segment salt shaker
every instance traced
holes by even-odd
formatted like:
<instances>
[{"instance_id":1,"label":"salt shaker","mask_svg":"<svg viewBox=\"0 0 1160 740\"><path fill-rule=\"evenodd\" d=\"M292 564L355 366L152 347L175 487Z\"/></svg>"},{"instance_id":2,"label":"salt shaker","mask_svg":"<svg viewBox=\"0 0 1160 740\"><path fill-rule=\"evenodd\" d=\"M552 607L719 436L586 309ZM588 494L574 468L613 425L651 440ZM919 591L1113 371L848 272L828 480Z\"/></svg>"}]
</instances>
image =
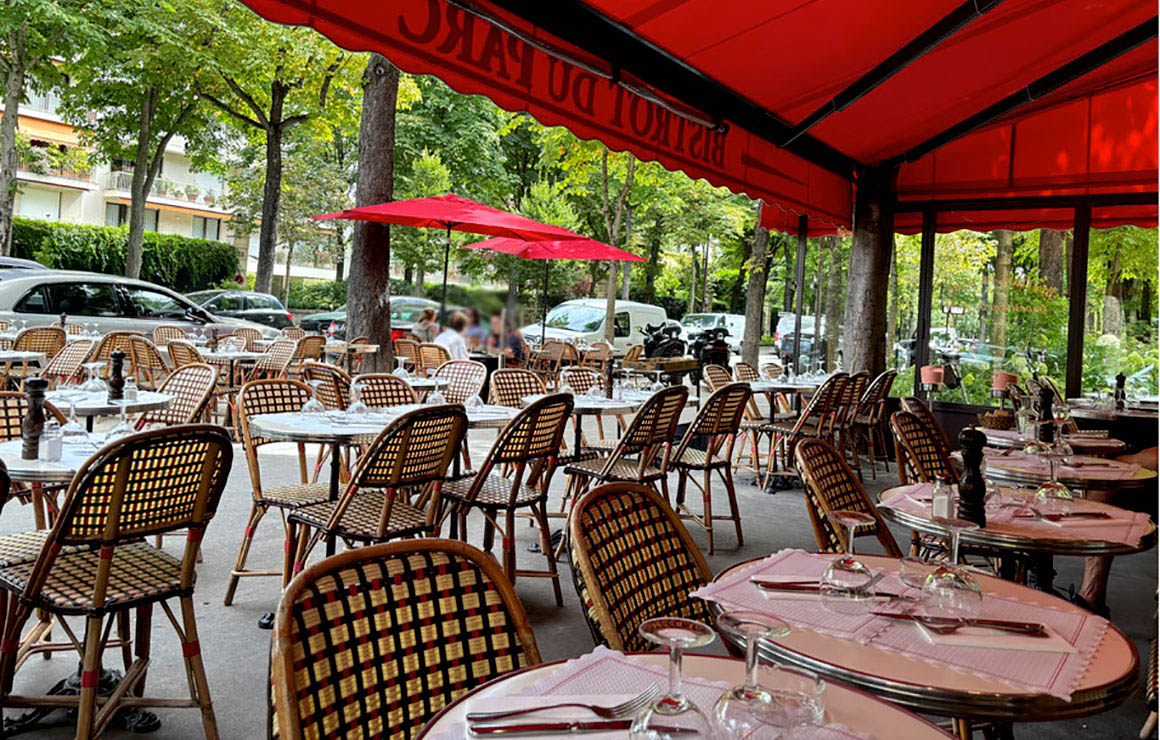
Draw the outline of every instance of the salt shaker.
<instances>
[{"instance_id":1,"label":"salt shaker","mask_svg":"<svg viewBox=\"0 0 1160 740\"><path fill-rule=\"evenodd\" d=\"M939 477L936 482L934 490L932 494L932 517L949 518L953 516L952 509L953 484L951 478L947 477Z\"/></svg>"},{"instance_id":2,"label":"salt shaker","mask_svg":"<svg viewBox=\"0 0 1160 740\"><path fill-rule=\"evenodd\" d=\"M45 461L56 462L61 460L62 454L62 431L60 423L54 420L49 420L44 423L39 447L40 459Z\"/></svg>"},{"instance_id":3,"label":"salt shaker","mask_svg":"<svg viewBox=\"0 0 1160 740\"><path fill-rule=\"evenodd\" d=\"M125 381L125 383L123 391L124 395L123 397L125 401L136 401L138 397L138 386L135 378L129 376Z\"/></svg>"}]
</instances>

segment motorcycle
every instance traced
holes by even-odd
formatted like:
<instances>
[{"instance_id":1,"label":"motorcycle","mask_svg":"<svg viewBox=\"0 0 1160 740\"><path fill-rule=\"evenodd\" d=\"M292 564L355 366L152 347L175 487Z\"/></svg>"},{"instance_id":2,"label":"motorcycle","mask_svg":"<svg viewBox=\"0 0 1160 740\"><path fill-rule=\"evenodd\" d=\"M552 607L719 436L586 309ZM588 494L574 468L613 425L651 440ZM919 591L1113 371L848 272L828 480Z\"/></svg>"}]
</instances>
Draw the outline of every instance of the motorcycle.
<instances>
[{"instance_id":1,"label":"motorcycle","mask_svg":"<svg viewBox=\"0 0 1160 740\"><path fill-rule=\"evenodd\" d=\"M720 365L728 371L730 367L730 349L728 344L725 340L729 335L728 329L722 327L701 330L690 337L689 352L697 361L697 369L691 373L695 388L701 383L704 367L711 364Z\"/></svg>"},{"instance_id":2,"label":"motorcycle","mask_svg":"<svg viewBox=\"0 0 1160 740\"><path fill-rule=\"evenodd\" d=\"M643 353L645 358L657 358L680 357L685 354L686 347L685 342L679 338L680 328L665 324L660 325L647 325L639 330L643 336Z\"/></svg>"}]
</instances>

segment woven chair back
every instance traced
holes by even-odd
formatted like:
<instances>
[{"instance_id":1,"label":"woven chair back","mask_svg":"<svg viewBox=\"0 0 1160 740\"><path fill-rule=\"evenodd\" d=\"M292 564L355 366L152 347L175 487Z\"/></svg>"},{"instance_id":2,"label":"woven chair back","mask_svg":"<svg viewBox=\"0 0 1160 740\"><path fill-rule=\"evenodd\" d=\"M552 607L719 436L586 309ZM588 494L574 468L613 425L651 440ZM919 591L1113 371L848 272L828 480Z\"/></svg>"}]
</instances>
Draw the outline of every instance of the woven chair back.
<instances>
[{"instance_id":1,"label":"woven chair back","mask_svg":"<svg viewBox=\"0 0 1160 740\"><path fill-rule=\"evenodd\" d=\"M580 353L573 345L566 343L562 343L560 359L562 365L567 364L571 366L579 365L580 361Z\"/></svg>"},{"instance_id":2,"label":"woven chair back","mask_svg":"<svg viewBox=\"0 0 1160 740\"><path fill-rule=\"evenodd\" d=\"M712 573L696 544L666 501L649 488L633 483L613 483L592 489L576 502L569 524L575 586L595 641L617 651L646 651L652 649L638 631L641 623L653 617L684 617L713 624L714 619L708 603L688 595L712 579Z\"/></svg>"},{"instance_id":3,"label":"woven chair back","mask_svg":"<svg viewBox=\"0 0 1160 740\"><path fill-rule=\"evenodd\" d=\"M40 352L45 354L46 358L51 359L65 346L67 336L65 331L57 326L39 326L23 329L16 335L12 349L19 352Z\"/></svg>"},{"instance_id":4,"label":"woven chair back","mask_svg":"<svg viewBox=\"0 0 1160 740\"><path fill-rule=\"evenodd\" d=\"M825 380L818 388L804 409L795 426L798 431L803 428L809 423L816 422L819 426L834 413L846 383L848 376L844 373L836 373Z\"/></svg>"},{"instance_id":5,"label":"woven chair back","mask_svg":"<svg viewBox=\"0 0 1160 740\"><path fill-rule=\"evenodd\" d=\"M854 510L874 517L874 525L859 526L855 531L855 537L873 533L890 557L903 557L900 549L869 496L839 451L828 440L804 439L795 446L797 466L805 485L807 507L819 549L825 552L847 552L846 530L836 528L826 514L840 510Z\"/></svg>"},{"instance_id":6,"label":"woven chair back","mask_svg":"<svg viewBox=\"0 0 1160 740\"><path fill-rule=\"evenodd\" d=\"M0 442L4 442L22 439L22 425L27 409L27 398L25 392L15 391L0 391ZM66 420L62 412L49 402L45 402L46 417L50 416L63 424Z\"/></svg>"},{"instance_id":7,"label":"woven chair back","mask_svg":"<svg viewBox=\"0 0 1160 740\"><path fill-rule=\"evenodd\" d=\"M622 437L621 444L629 454L643 448L671 442L681 413L688 400L688 390L684 385L668 387L656 393L646 401L632 421Z\"/></svg>"},{"instance_id":8,"label":"woven chair back","mask_svg":"<svg viewBox=\"0 0 1160 740\"><path fill-rule=\"evenodd\" d=\"M746 405L753 394L746 383L732 383L714 391L702 405L687 430L681 445L682 450L695 436L714 436L736 434L740 427Z\"/></svg>"},{"instance_id":9,"label":"woven chair back","mask_svg":"<svg viewBox=\"0 0 1160 740\"><path fill-rule=\"evenodd\" d=\"M360 386L360 399L368 407L373 409L412 404L418 401L412 388L404 379L388 374L380 373L358 375L354 382Z\"/></svg>"},{"instance_id":10,"label":"woven chair back","mask_svg":"<svg viewBox=\"0 0 1160 740\"><path fill-rule=\"evenodd\" d=\"M234 330L233 335L243 339L245 343L244 351L255 351L255 342L263 338L261 331L255 328L247 327L239 327Z\"/></svg>"},{"instance_id":11,"label":"woven chair back","mask_svg":"<svg viewBox=\"0 0 1160 740\"><path fill-rule=\"evenodd\" d=\"M169 367L165 362L155 345L148 339L143 336L134 336L129 339L132 364L137 383L145 388L154 389L161 383L169 371Z\"/></svg>"},{"instance_id":12,"label":"woven chair back","mask_svg":"<svg viewBox=\"0 0 1160 740\"><path fill-rule=\"evenodd\" d=\"M152 330L152 339L155 344L162 347L170 341L175 340L187 341L189 336L185 328L177 325L159 325Z\"/></svg>"},{"instance_id":13,"label":"woven chair back","mask_svg":"<svg viewBox=\"0 0 1160 740\"><path fill-rule=\"evenodd\" d=\"M257 360L254 365L254 371L274 375L284 375L293 359L297 350L298 342L291 339L279 339L270 344L265 351Z\"/></svg>"},{"instance_id":14,"label":"woven chair back","mask_svg":"<svg viewBox=\"0 0 1160 740\"><path fill-rule=\"evenodd\" d=\"M302 360L312 359L321 361L322 357L322 353L327 339L321 335L308 335L298 339L293 359Z\"/></svg>"},{"instance_id":15,"label":"woven chair back","mask_svg":"<svg viewBox=\"0 0 1160 740\"><path fill-rule=\"evenodd\" d=\"M737 380L743 382L756 382L762 380L761 376L757 369L745 362L737 362L734 366L734 375Z\"/></svg>"},{"instance_id":16,"label":"woven chair back","mask_svg":"<svg viewBox=\"0 0 1160 740\"><path fill-rule=\"evenodd\" d=\"M280 333L282 337L297 340L307 335L306 331L300 328L291 326L283 328Z\"/></svg>"},{"instance_id":17,"label":"woven chair back","mask_svg":"<svg viewBox=\"0 0 1160 740\"><path fill-rule=\"evenodd\" d=\"M95 342L91 339L78 339L66 344L45 367L41 375L55 382L66 383L83 375L83 365L91 353Z\"/></svg>"},{"instance_id":18,"label":"woven chair back","mask_svg":"<svg viewBox=\"0 0 1160 740\"><path fill-rule=\"evenodd\" d=\"M441 345L430 342L424 342L419 345L420 369L422 373L429 375L451 359L448 350Z\"/></svg>"},{"instance_id":19,"label":"woven chair back","mask_svg":"<svg viewBox=\"0 0 1160 740\"><path fill-rule=\"evenodd\" d=\"M490 404L518 408L523 408L522 398L529 395L544 394L546 391L542 380L536 373L524 369L504 368L493 372L490 379Z\"/></svg>"},{"instance_id":20,"label":"woven chair back","mask_svg":"<svg viewBox=\"0 0 1160 740\"><path fill-rule=\"evenodd\" d=\"M84 463L73 479L50 538L57 544L124 544L145 536L181 529L191 529L190 542L198 541L205 524L214 514L232 465L233 448L227 431L218 425L182 425L137 433L114 441L98 451Z\"/></svg>"},{"instance_id":21,"label":"woven chair back","mask_svg":"<svg viewBox=\"0 0 1160 740\"><path fill-rule=\"evenodd\" d=\"M144 336L140 333L133 331L113 331L103 335L93 351L91 361L106 361L102 373L107 376L110 369L109 362L112 352L119 349L124 352L127 361L131 362L132 355L131 338Z\"/></svg>"},{"instance_id":22,"label":"woven chair back","mask_svg":"<svg viewBox=\"0 0 1160 740\"><path fill-rule=\"evenodd\" d=\"M948 458L953 448L943 429L927 404L922 399L912 396L907 396L902 399L900 404L902 409L918 417L928 429L935 441Z\"/></svg>"},{"instance_id":23,"label":"woven chair back","mask_svg":"<svg viewBox=\"0 0 1160 740\"><path fill-rule=\"evenodd\" d=\"M193 363L203 363L204 360L199 350L191 343L187 341L178 339L172 339L166 344L174 369Z\"/></svg>"},{"instance_id":24,"label":"woven chair back","mask_svg":"<svg viewBox=\"0 0 1160 740\"><path fill-rule=\"evenodd\" d=\"M490 464L528 463L557 455L560 450L565 427L573 409L573 399L565 394L552 394L536 401L516 415L501 431L489 454Z\"/></svg>"},{"instance_id":25,"label":"woven chair back","mask_svg":"<svg viewBox=\"0 0 1160 740\"><path fill-rule=\"evenodd\" d=\"M250 427L250 419L258 415L299 412L304 404L311 398L311 388L300 381L282 378L249 381L240 387L236 397L238 419L247 458L251 458L251 452L264 445L278 440L258 436ZM253 473L254 461L250 462Z\"/></svg>"},{"instance_id":26,"label":"woven chair back","mask_svg":"<svg viewBox=\"0 0 1160 740\"><path fill-rule=\"evenodd\" d=\"M63 327L67 335L72 336L77 336L83 334L85 331L85 327L81 324L73 322L66 322Z\"/></svg>"},{"instance_id":27,"label":"woven chair back","mask_svg":"<svg viewBox=\"0 0 1160 740\"><path fill-rule=\"evenodd\" d=\"M448 403L463 403L473 396L479 396L487 376L486 366L479 362L468 360L451 360L442 364L435 373L434 377L446 379L449 384L441 391Z\"/></svg>"},{"instance_id":28,"label":"woven chair back","mask_svg":"<svg viewBox=\"0 0 1160 740\"><path fill-rule=\"evenodd\" d=\"M732 383L733 379L730 375L727 369L719 365L712 364L704 366L703 371L707 383L711 391L716 391Z\"/></svg>"},{"instance_id":29,"label":"woven chair back","mask_svg":"<svg viewBox=\"0 0 1160 740\"><path fill-rule=\"evenodd\" d=\"M308 385L313 381L318 381L317 397L327 410L345 410L349 405L350 376L343 370L335 366L311 360L305 360L302 365L302 378Z\"/></svg>"},{"instance_id":30,"label":"woven chair back","mask_svg":"<svg viewBox=\"0 0 1160 740\"><path fill-rule=\"evenodd\" d=\"M939 442L929 424L919 416L907 411L898 411L891 416L890 423L905 470L910 472L919 482L934 482L938 477L954 476L954 469L944 448Z\"/></svg>"},{"instance_id":31,"label":"woven chair back","mask_svg":"<svg viewBox=\"0 0 1160 740\"><path fill-rule=\"evenodd\" d=\"M203 415L215 389L218 378L217 368L203 363L194 363L183 366L172 373L158 388L158 392L173 396L173 400L166 407L144 412L137 421L138 429L150 424L176 425L194 423Z\"/></svg>"},{"instance_id":32,"label":"woven chair back","mask_svg":"<svg viewBox=\"0 0 1160 740\"><path fill-rule=\"evenodd\" d=\"M598 342L585 351L581 360L581 364L589 367L602 368L604 364L612 355L612 347L606 342Z\"/></svg>"},{"instance_id":33,"label":"woven chair back","mask_svg":"<svg viewBox=\"0 0 1160 740\"><path fill-rule=\"evenodd\" d=\"M628 348L622 362L629 363L639 361L643 354L643 345L633 345Z\"/></svg>"},{"instance_id":34,"label":"woven chair back","mask_svg":"<svg viewBox=\"0 0 1160 740\"><path fill-rule=\"evenodd\" d=\"M489 556L464 543L429 538L364 547L329 558L299 575L282 594L275 622L272 680L279 734L283 738L381 738L385 740L412 740L434 715L472 689L502 675L540 663L540 656L524 609L501 569Z\"/></svg>"},{"instance_id":35,"label":"woven chair back","mask_svg":"<svg viewBox=\"0 0 1160 740\"><path fill-rule=\"evenodd\" d=\"M389 488L414 487L441 480L458 450L467 427L467 417L462 405L426 406L401 416L389 425L381 432L363 455L351 479L348 491L365 487Z\"/></svg>"},{"instance_id":36,"label":"woven chair back","mask_svg":"<svg viewBox=\"0 0 1160 740\"><path fill-rule=\"evenodd\" d=\"M399 339L394 341L394 353L396 358L403 358L411 363L412 368L418 370L421 365L419 349L419 343L409 339Z\"/></svg>"},{"instance_id":37,"label":"woven chair back","mask_svg":"<svg viewBox=\"0 0 1160 740\"><path fill-rule=\"evenodd\" d=\"M578 366L569 366L561 369L560 374L560 387L566 385L570 387L575 395L585 395L593 386L604 391L604 376L594 368Z\"/></svg>"}]
</instances>

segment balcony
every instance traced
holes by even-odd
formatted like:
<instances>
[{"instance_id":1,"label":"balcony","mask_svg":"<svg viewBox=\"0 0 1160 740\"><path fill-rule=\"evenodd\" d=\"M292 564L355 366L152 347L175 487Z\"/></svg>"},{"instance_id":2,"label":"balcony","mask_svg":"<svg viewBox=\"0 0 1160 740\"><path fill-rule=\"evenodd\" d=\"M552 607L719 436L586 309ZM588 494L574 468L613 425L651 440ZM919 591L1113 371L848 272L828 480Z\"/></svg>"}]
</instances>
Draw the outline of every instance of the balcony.
<instances>
[{"instance_id":1,"label":"balcony","mask_svg":"<svg viewBox=\"0 0 1160 740\"><path fill-rule=\"evenodd\" d=\"M194 183L184 183L157 176L154 181L149 195L150 199L157 199L167 202L181 204L191 204L200 209L222 213L226 210L220 200L220 192L211 189L204 191ZM133 173L128 171L111 171L106 176L106 189L130 193Z\"/></svg>"}]
</instances>

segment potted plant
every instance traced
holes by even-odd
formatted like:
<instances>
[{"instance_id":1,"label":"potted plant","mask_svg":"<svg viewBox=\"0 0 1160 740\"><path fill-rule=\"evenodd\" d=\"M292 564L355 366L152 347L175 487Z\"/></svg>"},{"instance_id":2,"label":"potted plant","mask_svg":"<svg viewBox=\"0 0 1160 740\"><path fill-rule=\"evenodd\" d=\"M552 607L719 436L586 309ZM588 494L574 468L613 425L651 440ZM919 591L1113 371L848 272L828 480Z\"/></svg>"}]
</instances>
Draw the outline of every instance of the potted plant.
<instances>
[{"instance_id":1,"label":"potted plant","mask_svg":"<svg viewBox=\"0 0 1160 740\"><path fill-rule=\"evenodd\" d=\"M204 195L203 199L206 204L210 206L214 205L216 201L216 193L212 190L207 190Z\"/></svg>"},{"instance_id":2,"label":"potted plant","mask_svg":"<svg viewBox=\"0 0 1160 740\"><path fill-rule=\"evenodd\" d=\"M154 181L154 189L157 195L162 197L166 197L168 193L168 181L159 178Z\"/></svg>"},{"instance_id":3,"label":"potted plant","mask_svg":"<svg viewBox=\"0 0 1160 740\"><path fill-rule=\"evenodd\" d=\"M189 184L184 187L185 195L189 201L196 201L196 200L200 193L200 188L193 184Z\"/></svg>"}]
</instances>

